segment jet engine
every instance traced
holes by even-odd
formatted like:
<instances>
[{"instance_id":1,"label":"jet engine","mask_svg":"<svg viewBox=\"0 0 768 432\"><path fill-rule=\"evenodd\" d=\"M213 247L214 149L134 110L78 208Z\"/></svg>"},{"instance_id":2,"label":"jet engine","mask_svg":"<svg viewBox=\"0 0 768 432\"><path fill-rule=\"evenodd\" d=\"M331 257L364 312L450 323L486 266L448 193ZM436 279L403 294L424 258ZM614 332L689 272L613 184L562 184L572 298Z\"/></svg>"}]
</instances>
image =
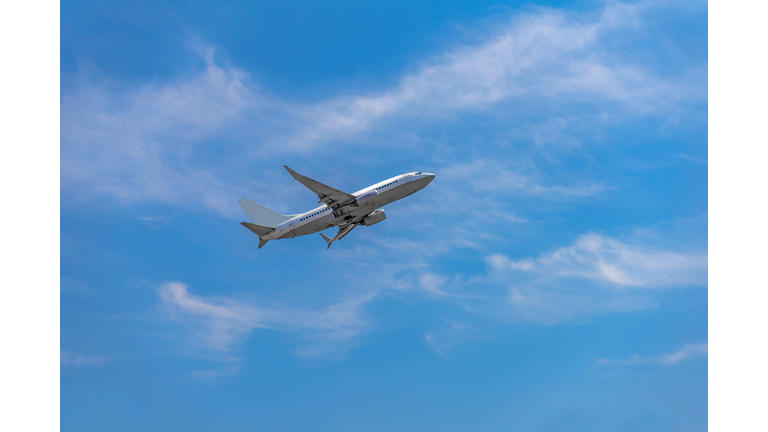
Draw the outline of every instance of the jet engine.
<instances>
[{"instance_id":1,"label":"jet engine","mask_svg":"<svg viewBox=\"0 0 768 432\"><path fill-rule=\"evenodd\" d=\"M382 221L386 219L385 211L380 209L371 213L365 217L362 221L362 225L369 226L373 225Z\"/></svg>"},{"instance_id":2,"label":"jet engine","mask_svg":"<svg viewBox=\"0 0 768 432\"><path fill-rule=\"evenodd\" d=\"M379 196L378 191L372 190L362 195L358 196L356 199L357 206L361 208L368 207L375 207L379 200Z\"/></svg>"}]
</instances>

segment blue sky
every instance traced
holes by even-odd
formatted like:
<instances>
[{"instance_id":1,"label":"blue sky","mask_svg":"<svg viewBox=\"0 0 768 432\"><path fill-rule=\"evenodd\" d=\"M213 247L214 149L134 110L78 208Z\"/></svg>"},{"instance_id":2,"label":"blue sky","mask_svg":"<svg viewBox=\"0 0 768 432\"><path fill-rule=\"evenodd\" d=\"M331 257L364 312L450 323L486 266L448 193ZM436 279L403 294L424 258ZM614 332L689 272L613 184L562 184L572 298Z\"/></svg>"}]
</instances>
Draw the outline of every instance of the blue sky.
<instances>
[{"instance_id":1,"label":"blue sky","mask_svg":"<svg viewBox=\"0 0 768 432\"><path fill-rule=\"evenodd\" d=\"M503 3L477 2L249 2L135 2L124 4L62 2L61 8L61 430L334 430L690 431L707 429L707 154L707 4L695 1ZM387 207L386 222L356 230L328 251L319 235L274 242L257 251L258 238L238 223L248 219L236 201L245 196L284 213L304 212L317 202L313 193L289 178L281 164L349 193L406 171L434 172L437 179L421 192Z\"/></svg>"}]
</instances>

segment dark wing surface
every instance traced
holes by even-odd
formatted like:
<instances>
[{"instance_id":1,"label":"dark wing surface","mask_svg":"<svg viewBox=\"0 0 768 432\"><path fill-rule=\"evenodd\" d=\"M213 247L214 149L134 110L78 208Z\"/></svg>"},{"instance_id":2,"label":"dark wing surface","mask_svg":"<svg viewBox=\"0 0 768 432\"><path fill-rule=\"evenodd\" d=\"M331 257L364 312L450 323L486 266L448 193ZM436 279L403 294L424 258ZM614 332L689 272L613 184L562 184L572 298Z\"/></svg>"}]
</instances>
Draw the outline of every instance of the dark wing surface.
<instances>
[{"instance_id":1,"label":"dark wing surface","mask_svg":"<svg viewBox=\"0 0 768 432\"><path fill-rule=\"evenodd\" d=\"M293 177L293 178L314 192L318 196L319 200L334 209L350 204L356 200L355 196L336 189L310 178L299 174L287 166L283 166Z\"/></svg>"}]
</instances>

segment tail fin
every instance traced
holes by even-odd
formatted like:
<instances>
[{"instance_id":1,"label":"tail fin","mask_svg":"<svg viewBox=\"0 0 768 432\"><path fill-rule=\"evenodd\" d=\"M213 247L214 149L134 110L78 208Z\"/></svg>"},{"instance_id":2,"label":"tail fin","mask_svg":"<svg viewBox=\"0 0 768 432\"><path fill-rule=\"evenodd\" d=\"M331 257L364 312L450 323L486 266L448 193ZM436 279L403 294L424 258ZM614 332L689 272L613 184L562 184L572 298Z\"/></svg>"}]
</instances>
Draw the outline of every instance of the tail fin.
<instances>
[{"instance_id":1,"label":"tail fin","mask_svg":"<svg viewBox=\"0 0 768 432\"><path fill-rule=\"evenodd\" d=\"M283 215L272 210L247 198L244 198L238 201L255 225L256 224L268 227L275 227L278 225L295 216L296 215Z\"/></svg>"}]
</instances>

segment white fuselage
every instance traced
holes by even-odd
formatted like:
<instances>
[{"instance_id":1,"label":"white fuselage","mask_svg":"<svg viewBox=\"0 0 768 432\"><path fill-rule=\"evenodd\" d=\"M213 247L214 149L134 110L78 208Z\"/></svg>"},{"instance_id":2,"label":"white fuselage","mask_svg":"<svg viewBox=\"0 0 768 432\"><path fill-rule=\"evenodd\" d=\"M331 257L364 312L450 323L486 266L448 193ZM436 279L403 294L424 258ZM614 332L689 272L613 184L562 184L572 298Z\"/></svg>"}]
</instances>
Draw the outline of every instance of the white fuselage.
<instances>
[{"instance_id":1,"label":"white fuselage","mask_svg":"<svg viewBox=\"0 0 768 432\"><path fill-rule=\"evenodd\" d=\"M355 203L345 206L344 213L337 217L332 209L324 204L303 214L299 214L277 226L273 232L261 237L262 239L267 240L298 237L315 233L363 218L377 209L414 193L422 189L434 179L434 175L427 173L418 173L414 172L397 176L383 181L351 194L356 197L360 197L374 190L378 195L367 201L365 205L359 206Z\"/></svg>"}]
</instances>

